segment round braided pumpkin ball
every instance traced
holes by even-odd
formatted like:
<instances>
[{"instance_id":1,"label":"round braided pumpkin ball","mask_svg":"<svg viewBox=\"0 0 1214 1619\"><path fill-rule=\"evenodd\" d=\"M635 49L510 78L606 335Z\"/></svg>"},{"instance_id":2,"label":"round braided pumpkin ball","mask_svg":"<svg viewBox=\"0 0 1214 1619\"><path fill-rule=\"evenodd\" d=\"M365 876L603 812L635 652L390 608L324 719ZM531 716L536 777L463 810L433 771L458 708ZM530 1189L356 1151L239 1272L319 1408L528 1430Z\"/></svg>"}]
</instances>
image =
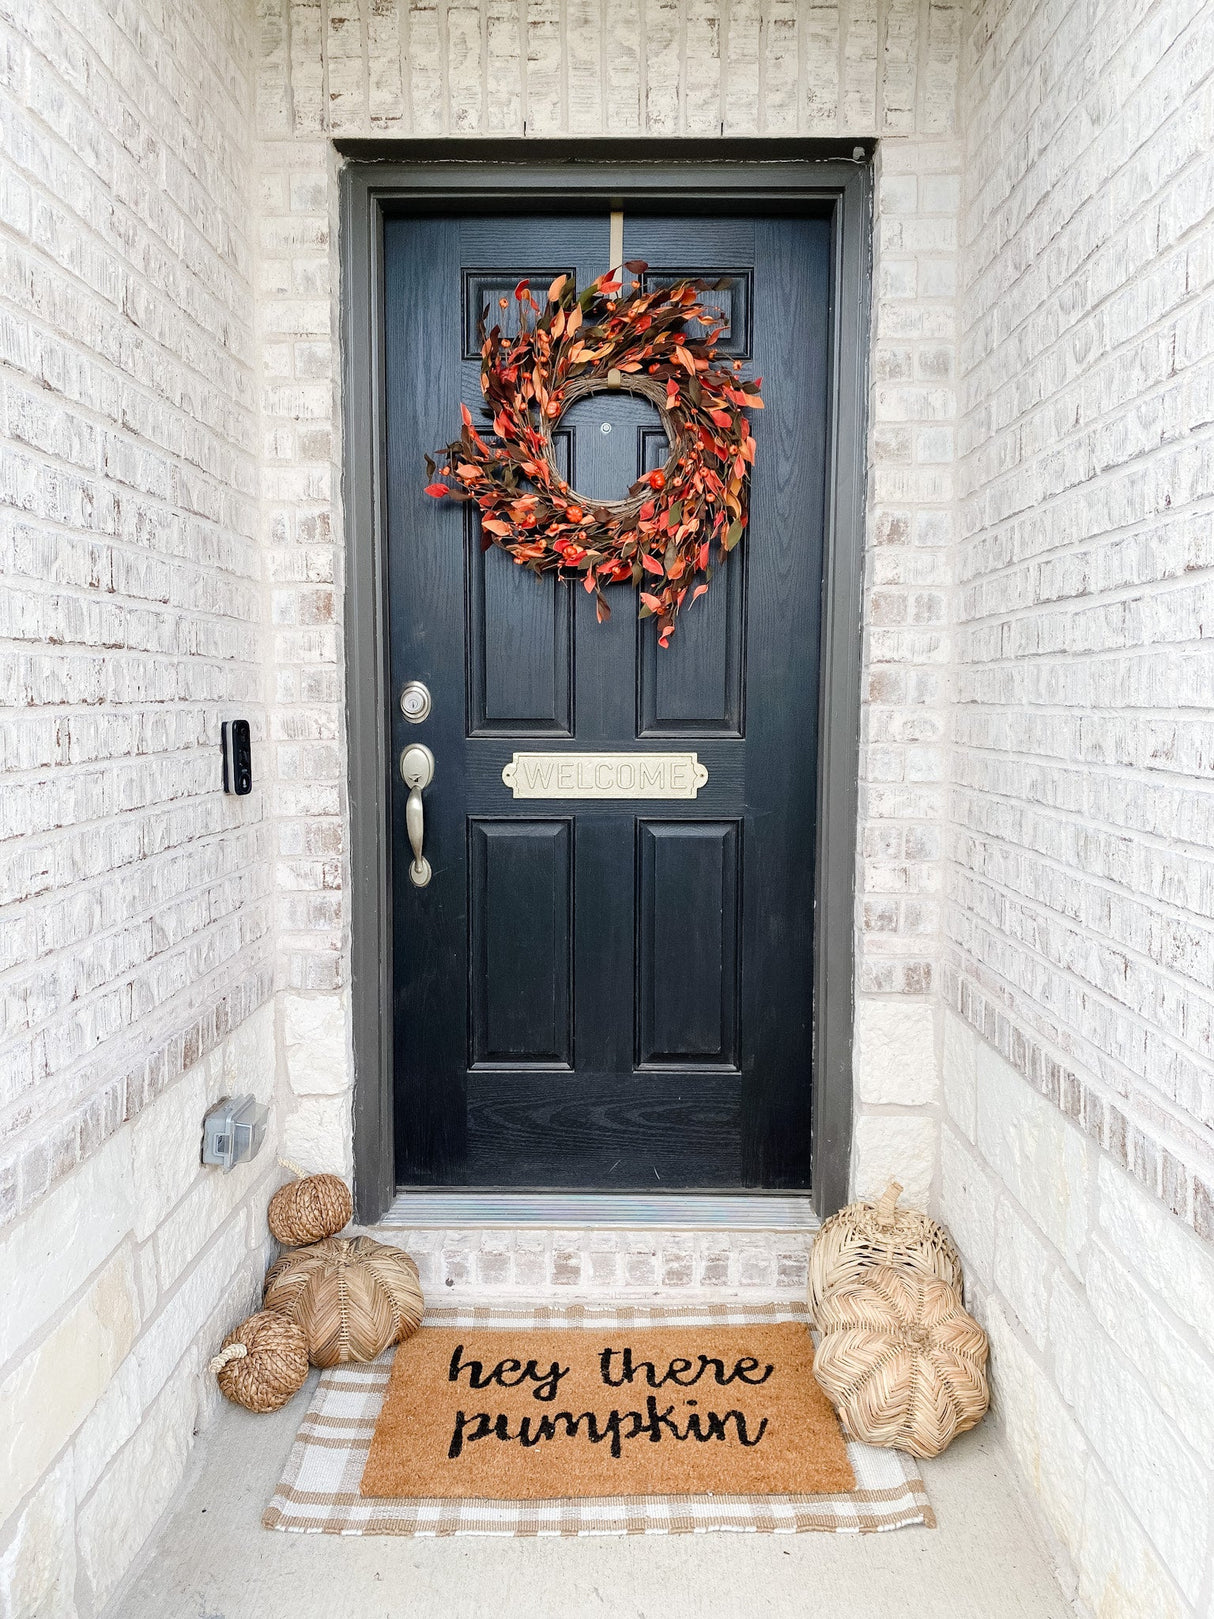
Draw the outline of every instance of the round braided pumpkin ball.
<instances>
[{"instance_id":1,"label":"round braided pumpkin ball","mask_svg":"<svg viewBox=\"0 0 1214 1619\"><path fill-rule=\"evenodd\" d=\"M408 1339L421 1324L423 1301L415 1262L403 1251L361 1235L352 1239L330 1238L284 1256L267 1273L264 1301L266 1309L277 1311L303 1329L312 1363L321 1367L373 1359L390 1345Z\"/></svg>"},{"instance_id":2,"label":"round braided pumpkin ball","mask_svg":"<svg viewBox=\"0 0 1214 1619\"><path fill-rule=\"evenodd\" d=\"M351 1192L338 1176L326 1173L304 1177L280 1187L269 1203L266 1217L270 1230L278 1242L287 1246L301 1246L335 1235L351 1220L353 1211Z\"/></svg>"},{"instance_id":3,"label":"round braided pumpkin ball","mask_svg":"<svg viewBox=\"0 0 1214 1619\"><path fill-rule=\"evenodd\" d=\"M226 1398L255 1412L263 1413L280 1409L305 1382L308 1371L307 1343L303 1332L297 1325L270 1311L261 1311L247 1318L228 1334L219 1353L209 1363Z\"/></svg>"},{"instance_id":4,"label":"round braided pumpkin ball","mask_svg":"<svg viewBox=\"0 0 1214 1619\"><path fill-rule=\"evenodd\" d=\"M891 1181L878 1201L859 1200L847 1206L824 1222L814 1241L809 1260L809 1306L815 1321L821 1301L832 1288L865 1278L873 1266L886 1265L925 1277L936 1277L962 1289L963 1277L960 1257L946 1229L923 1212L896 1206L903 1187Z\"/></svg>"},{"instance_id":5,"label":"round braided pumpkin ball","mask_svg":"<svg viewBox=\"0 0 1214 1619\"><path fill-rule=\"evenodd\" d=\"M814 1375L835 1406L851 1438L928 1459L940 1453L956 1435L976 1425L989 1406L987 1334L965 1310L957 1290L947 1282L886 1267L874 1267L861 1282L845 1284L831 1291L820 1305L817 1323L821 1336L813 1361Z\"/></svg>"}]
</instances>

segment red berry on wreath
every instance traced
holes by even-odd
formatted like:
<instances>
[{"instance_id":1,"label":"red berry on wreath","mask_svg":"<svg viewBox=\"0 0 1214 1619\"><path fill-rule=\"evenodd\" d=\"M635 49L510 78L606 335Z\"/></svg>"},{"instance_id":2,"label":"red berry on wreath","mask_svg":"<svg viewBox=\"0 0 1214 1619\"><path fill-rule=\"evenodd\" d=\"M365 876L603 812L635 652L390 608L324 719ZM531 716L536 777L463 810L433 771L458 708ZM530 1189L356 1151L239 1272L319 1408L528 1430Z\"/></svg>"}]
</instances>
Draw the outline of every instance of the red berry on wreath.
<instances>
[{"instance_id":1,"label":"red berry on wreath","mask_svg":"<svg viewBox=\"0 0 1214 1619\"><path fill-rule=\"evenodd\" d=\"M620 298L621 282L602 275L578 297L572 276L557 276L542 309L524 279L514 290L523 326L513 338L496 326L482 336L481 384L497 441L488 445L476 430L468 406L461 404L463 431L435 460L427 456L430 495L475 503L480 512L483 546L496 545L532 571L583 580L602 623L610 614L603 585L645 580L639 615L657 617L659 646L668 646L678 612L708 589L712 541L722 562L746 529L749 473L756 447L745 411L762 407L758 381L743 381L740 360L723 369L715 360L721 322L699 299L711 284L691 279L644 291L642 260L626 266L637 278L635 290ZM574 400L608 388L623 389L650 399L659 409L671 449L665 466L642 475L624 500L584 502L562 477L553 458L553 428ZM522 317L527 309L538 316L529 326Z\"/></svg>"}]
</instances>

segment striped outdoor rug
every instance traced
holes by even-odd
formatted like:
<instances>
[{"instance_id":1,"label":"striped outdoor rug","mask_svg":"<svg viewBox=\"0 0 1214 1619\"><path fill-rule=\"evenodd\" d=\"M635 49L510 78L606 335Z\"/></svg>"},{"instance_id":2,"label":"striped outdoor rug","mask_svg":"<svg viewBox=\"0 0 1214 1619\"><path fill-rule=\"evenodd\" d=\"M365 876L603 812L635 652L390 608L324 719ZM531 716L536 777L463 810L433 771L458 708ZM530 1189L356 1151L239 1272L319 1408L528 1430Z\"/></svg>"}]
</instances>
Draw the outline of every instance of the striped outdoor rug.
<instances>
[{"instance_id":1,"label":"striped outdoor rug","mask_svg":"<svg viewBox=\"0 0 1214 1619\"><path fill-rule=\"evenodd\" d=\"M267 1529L329 1534L568 1536L603 1534L697 1533L712 1530L769 1533L816 1531L855 1533L936 1524L915 1460L901 1453L848 1443L847 1452L857 1483L852 1491L829 1495L677 1496L585 1498L555 1500L387 1499L361 1496L359 1484L388 1382L394 1350L373 1363L345 1365L323 1373L300 1427L281 1480L262 1520ZM643 1329L670 1326L732 1326L805 1319L804 1306L751 1304L675 1307L597 1303L561 1306L492 1305L427 1309L426 1325L464 1328L537 1330L559 1328Z\"/></svg>"}]
</instances>

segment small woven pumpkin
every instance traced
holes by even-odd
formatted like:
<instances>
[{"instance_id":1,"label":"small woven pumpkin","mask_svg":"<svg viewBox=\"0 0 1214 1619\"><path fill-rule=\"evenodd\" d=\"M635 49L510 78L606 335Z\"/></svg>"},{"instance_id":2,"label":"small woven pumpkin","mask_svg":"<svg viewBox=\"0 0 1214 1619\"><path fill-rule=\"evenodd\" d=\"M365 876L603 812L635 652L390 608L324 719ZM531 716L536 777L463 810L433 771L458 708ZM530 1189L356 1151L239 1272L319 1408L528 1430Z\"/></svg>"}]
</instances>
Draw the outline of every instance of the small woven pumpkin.
<instances>
[{"instance_id":1,"label":"small woven pumpkin","mask_svg":"<svg viewBox=\"0 0 1214 1619\"><path fill-rule=\"evenodd\" d=\"M865 1443L907 1451L920 1459L938 1455L956 1435L976 1425L990 1405L986 1367L989 1346L985 1332L965 1310L957 1290L950 1283L877 1266L863 1280L833 1289L821 1304L817 1320L821 1336L812 1365L816 1379L833 1402L850 1437Z\"/></svg>"},{"instance_id":2,"label":"small woven pumpkin","mask_svg":"<svg viewBox=\"0 0 1214 1619\"><path fill-rule=\"evenodd\" d=\"M928 1277L936 1277L962 1289L963 1273L959 1255L946 1229L921 1211L896 1207L903 1187L891 1181L878 1201L855 1201L824 1222L813 1244L809 1264L809 1306L815 1321L821 1301L832 1288L865 1278L873 1266L886 1265Z\"/></svg>"},{"instance_id":3,"label":"small woven pumpkin","mask_svg":"<svg viewBox=\"0 0 1214 1619\"><path fill-rule=\"evenodd\" d=\"M301 1246L335 1235L351 1220L353 1211L351 1194L345 1183L337 1176L326 1173L302 1177L279 1188L270 1201L267 1212L269 1229L278 1242L287 1246Z\"/></svg>"},{"instance_id":4,"label":"small woven pumpkin","mask_svg":"<svg viewBox=\"0 0 1214 1619\"><path fill-rule=\"evenodd\" d=\"M228 1334L219 1353L210 1362L210 1369L216 1376L221 1391L229 1399L255 1412L263 1413L280 1409L305 1382L308 1371L307 1343L304 1333L297 1325L270 1311L261 1311L249 1317Z\"/></svg>"},{"instance_id":5,"label":"small woven pumpkin","mask_svg":"<svg viewBox=\"0 0 1214 1619\"><path fill-rule=\"evenodd\" d=\"M401 1250L362 1236L350 1239L330 1238L284 1256L267 1273L264 1308L279 1312L303 1329L312 1363L323 1368L346 1362L372 1360L390 1345L408 1339L421 1323L423 1300L415 1262Z\"/></svg>"}]
</instances>

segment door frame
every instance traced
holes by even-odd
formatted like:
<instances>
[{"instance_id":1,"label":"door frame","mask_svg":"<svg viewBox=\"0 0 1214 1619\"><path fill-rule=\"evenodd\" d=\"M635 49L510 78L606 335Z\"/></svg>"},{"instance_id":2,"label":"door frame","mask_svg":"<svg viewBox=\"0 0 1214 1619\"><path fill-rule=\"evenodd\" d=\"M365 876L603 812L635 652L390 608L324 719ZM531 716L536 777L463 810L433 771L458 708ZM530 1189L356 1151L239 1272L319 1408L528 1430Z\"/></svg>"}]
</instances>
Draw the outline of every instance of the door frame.
<instances>
[{"instance_id":1,"label":"door frame","mask_svg":"<svg viewBox=\"0 0 1214 1619\"><path fill-rule=\"evenodd\" d=\"M351 1007L354 1065L354 1176L357 1219L376 1222L395 1197L389 810L391 787L387 623L382 297L383 221L389 211L482 206L533 208L549 202L627 206L641 202L742 203L749 210L827 210L832 221L831 390L828 435L815 861L813 1086L810 1202L820 1216L835 1211L847 1197L851 1135L855 880L859 760L861 595L865 500L873 142L785 140L660 141L643 139L554 142L532 140L338 141L335 148L346 159L340 177L342 384L346 695L348 756Z\"/></svg>"}]
</instances>

